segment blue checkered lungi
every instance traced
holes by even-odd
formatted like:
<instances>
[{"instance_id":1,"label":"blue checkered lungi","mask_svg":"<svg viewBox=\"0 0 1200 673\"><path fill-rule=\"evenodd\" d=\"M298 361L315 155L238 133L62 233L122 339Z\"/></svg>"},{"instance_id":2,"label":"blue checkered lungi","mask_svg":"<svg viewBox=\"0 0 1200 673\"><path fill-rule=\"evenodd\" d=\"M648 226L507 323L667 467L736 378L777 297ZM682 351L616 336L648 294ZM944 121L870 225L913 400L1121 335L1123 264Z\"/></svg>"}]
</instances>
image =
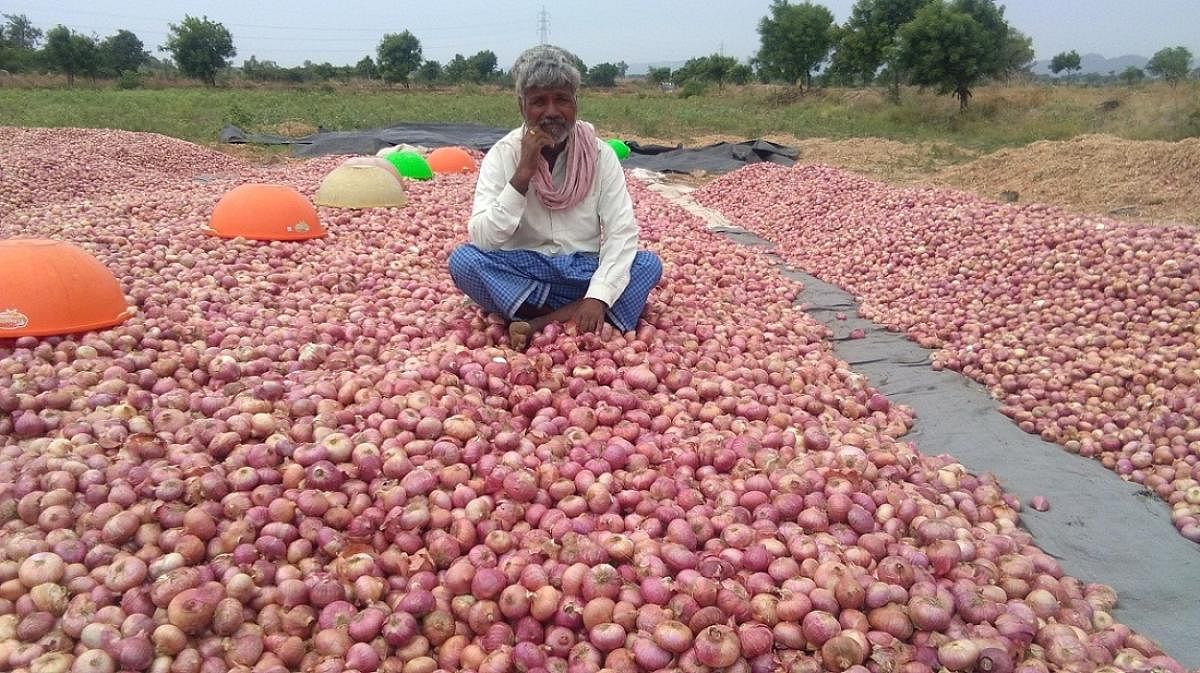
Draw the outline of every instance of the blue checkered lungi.
<instances>
[{"instance_id":1,"label":"blue checkered lungi","mask_svg":"<svg viewBox=\"0 0 1200 673\"><path fill-rule=\"evenodd\" d=\"M466 243L454 250L449 259L449 269L456 286L486 311L500 314L513 321L522 305L558 309L585 296L599 263L598 255L582 253L552 256L529 250L508 250L486 251ZM648 251L637 251L630 270L630 281L622 294L607 312L607 319L622 332L634 330L651 290L656 286L662 276L662 265L657 255Z\"/></svg>"}]
</instances>

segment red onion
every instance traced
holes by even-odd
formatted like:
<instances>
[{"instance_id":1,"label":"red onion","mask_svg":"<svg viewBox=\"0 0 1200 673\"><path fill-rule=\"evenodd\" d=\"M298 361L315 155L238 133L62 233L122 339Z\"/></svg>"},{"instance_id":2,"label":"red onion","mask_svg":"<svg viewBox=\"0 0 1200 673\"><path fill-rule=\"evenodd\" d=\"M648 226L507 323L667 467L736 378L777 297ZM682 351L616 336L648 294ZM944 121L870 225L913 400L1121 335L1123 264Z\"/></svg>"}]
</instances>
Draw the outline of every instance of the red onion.
<instances>
[{"instance_id":1,"label":"red onion","mask_svg":"<svg viewBox=\"0 0 1200 673\"><path fill-rule=\"evenodd\" d=\"M645 670L658 670L667 666L672 660L671 653L659 647L650 639L643 637L636 637L633 642L632 649L635 662Z\"/></svg>"},{"instance_id":2,"label":"red onion","mask_svg":"<svg viewBox=\"0 0 1200 673\"><path fill-rule=\"evenodd\" d=\"M835 637L841 629L837 619L827 612L817 610L807 613L802 620L802 627L805 640L818 647L831 638Z\"/></svg>"},{"instance_id":3,"label":"red onion","mask_svg":"<svg viewBox=\"0 0 1200 673\"><path fill-rule=\"evenodd\" d=\"M624 629L619 625L612 623L601 623L591 628L589 634L589 639L592 644L602 652L606 653L616 649L624 644L626 634Z\"/></svg>"},{"instance_id":4,"label":"red onion","mask_svg":"<svg viewBox=\"0 0 1200 673\"><path fill-rule=\"evenodd\" d=\"M680 654L692 647L692 632L687 626L680 622L672 620L666 620L654 627L653 634L654 642L665 651L674 654Z\"/></svg>"},{"instance_id":5,"label":"red onion","mask_svg":"<svg viewBox=\"0 0 1200 673\"><path fill-rule=\"evenodd\" d=\"M770 628L761 624L743 624L738 631L738 637L740 646L741 656L751 659L768 653L773 650L774 637Z\"/></svg>"},{"instance_id":6,"label":"red onion","mask_svg":"<svg viewBox=\"0 0 1200 673\"><path fill-rule=\"evenodd\" d=\"M346 666L351 669L361 671L364 673L373 673L378 669L380 662L380 656L368 643L362 642L358 642L350 646L346 656Z\"/></svg>"},{"instance_id":7,"label":"red onion","mask_svg":"<svg viewBox=\"0 0 1200 673\"><path fill-rule=\"evenodd\" d=\"M975 666L980 654L980 649L972 640L960 639L952 641L940 646L937 653L938 659L942 666L952 671L971 671Z\"/></svg>"},{"instance_id":8,"label":"red onion","mask_svg":"<svg viewBox=\"0 0 1200 673\"><path fill-rule=\"evenodd\" d=\"M1012 658L1006 650L998 648L990 647L980 651L976 664L976 670L986 673L1011 673L1014 668L1014 663Z\"/></svg>"},{"instance_id":9,"label":"red onion","mask_svg":"<svg viewBox=\"0 0 1200 673\"><path fill-rule=\"evenodd\" d=\"M718 625L713 625L704 629L697 635L693 646L698 660L701 664L715 668L721 668L732 666L741 655L741 647L737 636L730 627Z\"/></svg>"},{"instance_id":10,"label":"red onion","mask_svg":"<svg viewBox=\"0 0 1200 673\"><path fill-rule=\"evenodd\" d=\"M171 624L179 628L188 634L195 634L207 628L219 602L220 597L212 591L205 588L196 588L183 591L170 600L168 607L168 618Z\"/></svg>"}]
</instances>

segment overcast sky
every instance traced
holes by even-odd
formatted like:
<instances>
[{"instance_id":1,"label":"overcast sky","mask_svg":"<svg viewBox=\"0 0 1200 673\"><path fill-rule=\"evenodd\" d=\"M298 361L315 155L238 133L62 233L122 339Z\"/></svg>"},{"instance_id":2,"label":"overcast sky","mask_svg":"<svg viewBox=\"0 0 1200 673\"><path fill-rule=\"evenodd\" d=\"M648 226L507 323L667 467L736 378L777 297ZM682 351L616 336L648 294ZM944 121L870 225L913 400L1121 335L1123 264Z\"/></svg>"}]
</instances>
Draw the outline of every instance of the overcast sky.
<instances>
[{"instance_id":1,"label":"overcast sky","mask_svg":"<svg viewBox=\"0 0 1200 673\"><path fill-rule=\"evenodd\" d=\"M458 53L468 56L486 48L496 53L501 67L507 69L522 49L539 42L539 13L546 7L549 41L576 52L587 64L624 61L631 64L682 60L719 52L742 59L750 58L758 47L757 21L768 13L771 0L609 0L600 2L580 0L430 0L422 3L391 0L249 0L204 2L185 0L0 0L0 13L24 14L43 31L58 24L102 38L123 27L136 33L153 54L165 40L169 25L189 14L222 22L233 34L237 65L252 55L288 67L305 61L351 64L373 52L384 33L411 30L422 43L424 58L446 62ZM1006 15L1013 25L1031 37L1039 60L1069 49L1111 57L1134 54L1148 57L1163 47L1185 45L1200 59L1200 0L1008 0ZM839 23L846 19L855 0L824 0Z\"/></svg>"}]
</instances>

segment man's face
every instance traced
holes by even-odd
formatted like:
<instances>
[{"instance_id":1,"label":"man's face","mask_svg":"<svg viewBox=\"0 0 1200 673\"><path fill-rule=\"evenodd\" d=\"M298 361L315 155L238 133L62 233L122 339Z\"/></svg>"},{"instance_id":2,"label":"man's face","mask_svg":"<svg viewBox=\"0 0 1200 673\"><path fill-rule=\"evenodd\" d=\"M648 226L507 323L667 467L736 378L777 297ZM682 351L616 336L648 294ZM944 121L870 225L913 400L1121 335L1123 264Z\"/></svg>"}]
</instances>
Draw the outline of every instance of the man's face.
<instances>
[{"instance_id":1,"label":"man's face","mask_svg":"<svg viewBox=\"0 0 1200 673\"><path fill-rule=\"evenodd\" d=\"M560 144L568 137L576 122L576 98L574 92L568 87L555 87L549 88L529 87L520 101L520 108L527 128L540 127L554 138L555 144Z\"/></svg>"}]
</instances>

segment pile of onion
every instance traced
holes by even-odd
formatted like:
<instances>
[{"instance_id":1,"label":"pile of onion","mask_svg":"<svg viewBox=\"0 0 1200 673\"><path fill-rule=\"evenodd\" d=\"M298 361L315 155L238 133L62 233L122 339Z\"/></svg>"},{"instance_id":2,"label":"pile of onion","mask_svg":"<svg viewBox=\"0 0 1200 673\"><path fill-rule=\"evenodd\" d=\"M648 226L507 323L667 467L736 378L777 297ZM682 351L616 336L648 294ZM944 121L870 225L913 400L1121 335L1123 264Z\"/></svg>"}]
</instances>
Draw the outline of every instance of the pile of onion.
<instances>
[{"instance_id":1,"label":"pile of onion","mask_svg":"<svg viewBox=\"0 0 1200 673\"><path fill-rule=\"evenodd\" d=\"M507 349L503 322L482 314L453 289L445 265L471 207L471 175L407 184L410 205L402 209L320 212L331 234L318 242L261 244L213 239L200 233L207 214L224 189L247 179L281 182L310 192L340 156L272 167L231 166L220 154L138 133L0 130L0 171L25 171L23 199L0 205L0 235L62 236L86 246L117 274L139 313L119 328L91 334L0 342L0 668L26 673L147 672L623 673L641 671L1007 671L1183 669L1148 639L1113 620L1114 591L1070 577L1020 529L1014 500L990 477L972 475L950 457L925 455L903 438L913 419L831 354L827 330L792 305L799 288L778 275L764 257L706 232L696 219L631 182L644 245L662 255L666 274L636 332L581 335L553 325L521 355ZM51 172L94 155L104 166L80 192ZM129 159L99 146L117 142Z\"/></svg>"},{"instance_id":2,"label":"pile of onion","mask_svg":"<svg viewBox=\"0 0 1200 673\"><path fill-rule=\"evenodd\" d=\"M779 167L762 163L716 180L694 194L699 202L722 212L731 220L779 244L778 252L793 264L858 296L863 316L902 331L925 347L938 348L934 367L955 369L992 388L1004 412L1026 431L1062 445L1069 452L1096 459L1124 478L1143 484L1170 504L1174 526L1189 540L1200 542L1200 322L1200 235L1194 227L1137 225L1099 217L1087 217L1039 204L999 204L947 189L899 189L825 166Z\"/></svg>"}]
</instances>

